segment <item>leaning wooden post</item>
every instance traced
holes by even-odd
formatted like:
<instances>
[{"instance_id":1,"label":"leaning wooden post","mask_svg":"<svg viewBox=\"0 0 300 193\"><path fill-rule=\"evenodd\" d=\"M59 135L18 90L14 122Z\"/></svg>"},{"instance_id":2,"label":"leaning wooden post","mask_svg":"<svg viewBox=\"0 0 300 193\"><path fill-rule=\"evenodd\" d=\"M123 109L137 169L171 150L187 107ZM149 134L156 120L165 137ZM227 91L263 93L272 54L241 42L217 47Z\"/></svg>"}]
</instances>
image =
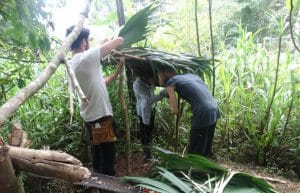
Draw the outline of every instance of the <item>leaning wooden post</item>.
<instances>
[{"instance_id":1,"label":"leaning wooden post","mask_svg":"<svg viewBox=\"0 0 300 193\"><path fill-rule=\"evenodd\" d=\"M73 31L66 39L63 43L58 52L51 61L44 71L40 73L38 77L25 87L17 92L15 96L11 98L3 104L0 108L0 128L2 128L6 120L11 117L18 108L20 106L30 97L34 94L45 85L45 84L55 72L58 67L65 57L66 52L67 52L71 45L77 38L82 28L85 19L88 15L90 7L92 0L88 0L84 10L81 14L78 22Z\"/></svg>"},{"instance_id":2,"label":"leaning wooden post","mask_svg":"<svg viewBox=\"0 0 300 193\"><path fill-rule=\"evenodd\" d=\"M0 148L0 193L25 193L22 182L20 182L15 174L15 170L14 169L10 158L8 153L9 149L8 147L4 146L4 145L1 141Z\"/></svg>"},{"instance_id":3,"label":"leaning wooden post","mask_svg":"<svg viewBox=\"0 0 300 193\"><path fill-rule=\"evenodd\" d=\"M130 175L131 171L131 162L130 164L131 156L131 150L130 131L129 122L128 109L125 100L123 88L124 83L125 79L125 69L123 65L123 68L120 74L119 85L119 92L118 92L121 105L122 114L124 115L124 123L126 131L126 163L127 175ZM119 26L121 26L125 24L125 20L123 4L122 0L116 0L118 17L119 22Z\"/></svg>"}]
</instances>

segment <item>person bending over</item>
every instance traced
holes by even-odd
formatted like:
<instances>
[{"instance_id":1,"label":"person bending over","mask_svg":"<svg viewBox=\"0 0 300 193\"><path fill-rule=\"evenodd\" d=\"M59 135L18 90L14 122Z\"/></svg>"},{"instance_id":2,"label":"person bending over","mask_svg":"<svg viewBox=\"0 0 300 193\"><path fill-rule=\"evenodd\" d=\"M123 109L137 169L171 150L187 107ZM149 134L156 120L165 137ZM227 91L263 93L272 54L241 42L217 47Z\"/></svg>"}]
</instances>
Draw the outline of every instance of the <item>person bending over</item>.
<instances>
[{"instance_id":1,"label":"person bending over","mask_svg":"<svg viewBox=\"0 0 300 193\"><path fill-rule=\"evenodd\" d=\"M192 113L191 122L191 127L189 140L188 153L193 154L198 154L204 156L210 156L211 152L211 148L213 140L217 120L220 116L219 110L217 104L214 99L207 86L197 75L186 73L188 74L176 74L175 70L169 67L164 66L160 66L158 69L158 74L159 82L161 86L165 86L169 97L169 102L172 113L177 114L178 110L177 102L175 92L183 99L187 101L191 106Z\"/></svg>"}]
</instances>

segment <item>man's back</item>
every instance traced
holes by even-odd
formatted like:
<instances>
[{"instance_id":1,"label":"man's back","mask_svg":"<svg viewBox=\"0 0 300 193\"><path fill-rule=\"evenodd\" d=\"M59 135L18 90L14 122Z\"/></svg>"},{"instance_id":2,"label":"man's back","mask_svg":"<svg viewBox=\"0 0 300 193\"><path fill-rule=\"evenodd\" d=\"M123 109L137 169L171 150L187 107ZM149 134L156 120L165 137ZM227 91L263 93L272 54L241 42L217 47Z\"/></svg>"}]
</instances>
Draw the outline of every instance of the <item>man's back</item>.
<instances>
[{"instance_id":1,"label":"man's back","mask_svg":"<svg viewBox=\"0 0 300 193\"><path fill-rule=\"evenodd\" d=\"M95 47L97 48L92 48L84 52L79 53L75 54L71 61L71 65L77 79L81 87L89 102L89 103L82 101L80 105L80 113L83 118L86 122L92 121L105 116L113 115L112 109L104 79L101 73L100 66L100 47Z\"/></svg>"}]
</instances>

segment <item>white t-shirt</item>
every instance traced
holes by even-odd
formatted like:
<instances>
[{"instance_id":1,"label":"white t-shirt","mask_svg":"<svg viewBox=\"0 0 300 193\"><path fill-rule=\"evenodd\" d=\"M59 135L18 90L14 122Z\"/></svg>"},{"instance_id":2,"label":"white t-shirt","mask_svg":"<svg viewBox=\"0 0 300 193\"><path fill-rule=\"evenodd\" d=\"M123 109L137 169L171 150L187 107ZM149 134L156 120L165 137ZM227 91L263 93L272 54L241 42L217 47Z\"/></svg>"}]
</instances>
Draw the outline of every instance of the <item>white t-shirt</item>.
<instances>
[{"instance_id":1,"label":"white t-shirt","mask_svg":"<svg viewBox=\"0 0 300 193\"><path fill-rule=\"evenodd\" d=\"M154 94L155 86L153 85L148 85L139 78L136 78L136 79L133 84L133 89L135 94L136 100L136 107L138 116L142 117L142 122L147 125L150 125L151 113L153 106L154 108L154 103L155 103L162 99L164 97L161 94L157 95Z\"/></svg>"},{"instance_id":2,"label":"white t-shirt","mask_svg":"<svg viewBox=\"0 0 300 193\"><path fill-rule=\"evenodd\" d=\"M88 99L89 103L82 101L80 103L80 113L82 118L87 122L93 121L105 116L113 115L112 109L107 89L100 67L100 47L95 47L88 50L84 52L75 54L71 61L71 65L76 77L83 92Z\"/></svg>"}]
</instances>

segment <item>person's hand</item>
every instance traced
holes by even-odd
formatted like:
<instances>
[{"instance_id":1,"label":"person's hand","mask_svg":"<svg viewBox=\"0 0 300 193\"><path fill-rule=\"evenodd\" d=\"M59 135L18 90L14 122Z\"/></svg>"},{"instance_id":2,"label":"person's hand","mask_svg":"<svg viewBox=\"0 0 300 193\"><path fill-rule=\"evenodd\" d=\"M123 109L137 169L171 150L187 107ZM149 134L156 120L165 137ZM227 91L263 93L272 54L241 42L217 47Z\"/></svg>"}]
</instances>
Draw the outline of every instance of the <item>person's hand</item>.
<instances>
[{"instance_id":1,"label":"person's hand","mask_svg":"<svg viewBox=\"0 0 300 193\"><path fill-rule=\"evenodd\" d=\"M159 94L160 94L161 97L168 97L168 94L166 89L162 89Z\"/></svg>"}]
</instances>

